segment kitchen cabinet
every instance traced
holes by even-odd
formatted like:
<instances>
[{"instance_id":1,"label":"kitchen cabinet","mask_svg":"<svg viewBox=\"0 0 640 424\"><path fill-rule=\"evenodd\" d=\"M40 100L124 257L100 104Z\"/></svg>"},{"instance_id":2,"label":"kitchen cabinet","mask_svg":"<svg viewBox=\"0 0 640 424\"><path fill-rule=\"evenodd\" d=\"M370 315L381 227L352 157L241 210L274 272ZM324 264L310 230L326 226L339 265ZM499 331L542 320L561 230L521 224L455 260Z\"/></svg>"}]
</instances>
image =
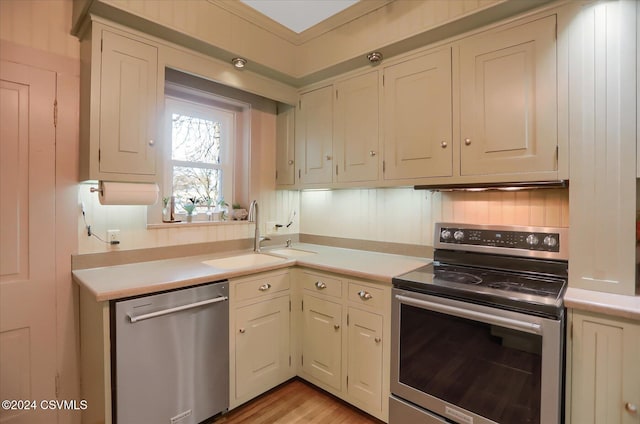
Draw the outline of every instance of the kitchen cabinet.
<instances>
[{"instance_id":1,"label":"kitchen cabinet","mask_svg":"<svg viewBox=\"0 0 640 424\"><path fill-rule=\"evenodd\" d=\"M463 39L456 48L459 97L458 105L460 129L458 142L460 146L460 173L461 177L508 174L513 176L512 181L557 179L558 163L558 130L556 16L552 15L526 23L500 28Z\"/></svg>"},{"instance_id":2,"label":"kitchen cabinet","mask_svg":"<svg viewBox=\"0 0 640 424\"><path fill-rule=\"evenodd\" d=\"M327 86L301 94L295 118L295 150L297 174L299 182L304 185L323 184L328 184L332 182L333 168L333 86Z\"/></svg>"},{"instance_id":3,"label":"kitchen cabinet","mask_svg":"<svg viewBox=\"0 0 640 424\"><path fill-rule=\"evenodd\" d=\"M295 375L295 370L291 363L290 273L286 270L260 274L231 280L230 285L232 291L231 302L230 343L231 347L230 351L231 395L230 408L237 406L289 379Z\"/></svg>"},{"instance_id":4,"label":"kitchen cabinet","mask_svg":"<svg viewBox=\"0 0 640 424\"><path fill-rule=\"evenodd\" d=\"M413 179L423 177L445 177L452 176L453 158L452 133L451 48L447 48L424 55L384 68L384 98L383 103L384 115L384 180Z\"/></svg>"},{"instance_id":5,"label":"kitchen cabinet","mask_svg":"<svg viewBox=\"0 0 640 424\"><path fill-rule=\"evenodd\" d=\"M135 36L113 29L98 22L93 22L88 35L81 40L81 121L80 179L85 180L95 180L149 182L155 181L159 152L157 132L158 98L158 48L149 42Z\"/></svg>"},{"instance_id":6,"label":"kitchen cabinet","mask_svg":"<svg viewBox=\"0 0 640 424\"><path fill-rule=\"evenodd\" d=\"M303 324L301 330L301 363L300 376L385 422L388 418L390 344L386 338L390 331L390 287L353 279L347 276L299 269L298 279L302 292L301 312Z\"/></svg>"},{"instance_id":7,"label":"kitchen cabinet","mask_svg":"<svg viewBox=\"0 0 640 424\"><path fill-rule=\"evenodd\" d=\"M335 159L335 182L355 182L374 181L378 180L379 158L379 112L378 108L379 92L379 77L377 71L373 71L335 83L334 147Z\"/></svg>"},{"instance_id":8,"label":"kitchen cabinet","mask_svg":"<svg viewBox=\"0 0 640 424\"><path fill-rule=\"evenodd\" d=\"M632 296L636 294L636 245L635 232L636 210L636 115L636 61L637 1L610 1L584 5L572 23L570 34L570 116L571 188L569 193L571 232L570 231L569 285L577 288Z\"/></svg>"},{"instance_id":9,"label":"kitchen cabinet","mask_svg":"<svg viewBox=\"0 0 640 424\"><path fill-rule=\"evenodd\" d=\"M640 368L638 362L640 355L640 322L622 319L583 311L571 310L570 339L571 364L570 413L569 421L575 423L607 423L634 424L640 423Z\"/></svg>"},{"instance_id":10,"label":"kitchen cabinet","mask_svg":"<svg viewBox=\"0 0 640 424\"><path fill-rule=\"evenodd\" d=\"M295 107L279 103L278 106L276 122L276 186L283 188L289 188L296 183L295 174Z\"/></svg>"}]
</instances>

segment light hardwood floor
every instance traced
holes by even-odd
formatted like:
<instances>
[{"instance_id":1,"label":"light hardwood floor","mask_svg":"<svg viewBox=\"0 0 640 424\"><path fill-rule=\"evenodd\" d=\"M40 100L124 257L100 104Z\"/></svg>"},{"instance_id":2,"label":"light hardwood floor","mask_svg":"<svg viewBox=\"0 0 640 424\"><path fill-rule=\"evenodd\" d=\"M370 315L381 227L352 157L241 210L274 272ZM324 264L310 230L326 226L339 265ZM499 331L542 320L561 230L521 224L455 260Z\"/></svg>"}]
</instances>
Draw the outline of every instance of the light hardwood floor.
<instances>
[{"instance_id":1,"label":"light hardwood floor","mask_svg":"<svg viewBox=\"0 0 640 424\"><path fill-rule=\"evenodd\" d=\"M303 423L324 424L379 424L383 422L368 415L310 384L300 379L294 379L274 389L214 420L212 424L299 424Z\"/></svg>"}]
</instances>

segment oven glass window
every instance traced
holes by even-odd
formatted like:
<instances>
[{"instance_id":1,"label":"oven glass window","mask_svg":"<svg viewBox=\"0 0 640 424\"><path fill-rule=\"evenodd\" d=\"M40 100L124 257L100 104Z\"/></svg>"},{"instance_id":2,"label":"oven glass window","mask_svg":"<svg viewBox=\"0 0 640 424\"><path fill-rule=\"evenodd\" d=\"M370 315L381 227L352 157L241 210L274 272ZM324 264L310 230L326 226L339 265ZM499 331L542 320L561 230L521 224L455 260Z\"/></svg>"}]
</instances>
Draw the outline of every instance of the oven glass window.
<instances>
[{"instance_id":1,"label":"oven glass window","mask_svg":"<svg viewBox=\"0 0 640 424\"><path fill-rule=\"evenodd\" d=\"M479 415L501 423L540 423L542 337L531 334L426 310L407 305L401 305L400 356L399 378L401 383Z\"/></svg>"}]
</instances>

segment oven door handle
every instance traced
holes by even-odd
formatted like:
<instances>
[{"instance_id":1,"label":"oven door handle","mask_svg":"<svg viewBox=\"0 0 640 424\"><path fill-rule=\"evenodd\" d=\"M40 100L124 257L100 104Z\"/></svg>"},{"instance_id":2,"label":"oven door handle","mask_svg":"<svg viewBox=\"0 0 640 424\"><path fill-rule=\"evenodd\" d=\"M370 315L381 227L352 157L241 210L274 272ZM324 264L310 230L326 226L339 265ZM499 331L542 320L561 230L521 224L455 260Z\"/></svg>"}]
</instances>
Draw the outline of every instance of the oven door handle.
<instances>
[{"instance_id":1,"label":"oven door handle","mask_svg":"<svg viewBox=\"0 0 640 424\"><path fill-rule=\"evenodd\" d=\"M461 318L465 318L505 327L538 335L542 335L542 328L539 324L508 318L492 315L486 313L458 308L453 306L446 305L413 298L397 294L395 296L400 302L421 308L456 316Z\"/></svg>"}]
</instances>

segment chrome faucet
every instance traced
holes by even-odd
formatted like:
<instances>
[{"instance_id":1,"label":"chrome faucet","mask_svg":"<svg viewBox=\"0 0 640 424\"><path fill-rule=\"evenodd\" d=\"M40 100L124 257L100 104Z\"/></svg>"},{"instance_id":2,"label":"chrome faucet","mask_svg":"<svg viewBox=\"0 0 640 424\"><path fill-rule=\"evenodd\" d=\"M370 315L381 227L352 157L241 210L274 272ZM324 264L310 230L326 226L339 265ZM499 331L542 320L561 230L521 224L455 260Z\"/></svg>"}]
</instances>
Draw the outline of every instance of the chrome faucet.
<instances>
[{"instance_id":1,"label":"chrome faucet","mask_svg":"<svg viewBox=\"0 0 640 424\"><path fill-rule=\"evenodd\" d=\"M259 227L259 210L257 200L253 200L250 205L249 212L249 221L255 221L254 248L254 252L259 253L261 252L261 242L265 240L271 240L267 237L261 237Z\"/></svg>"}]
</instances>

